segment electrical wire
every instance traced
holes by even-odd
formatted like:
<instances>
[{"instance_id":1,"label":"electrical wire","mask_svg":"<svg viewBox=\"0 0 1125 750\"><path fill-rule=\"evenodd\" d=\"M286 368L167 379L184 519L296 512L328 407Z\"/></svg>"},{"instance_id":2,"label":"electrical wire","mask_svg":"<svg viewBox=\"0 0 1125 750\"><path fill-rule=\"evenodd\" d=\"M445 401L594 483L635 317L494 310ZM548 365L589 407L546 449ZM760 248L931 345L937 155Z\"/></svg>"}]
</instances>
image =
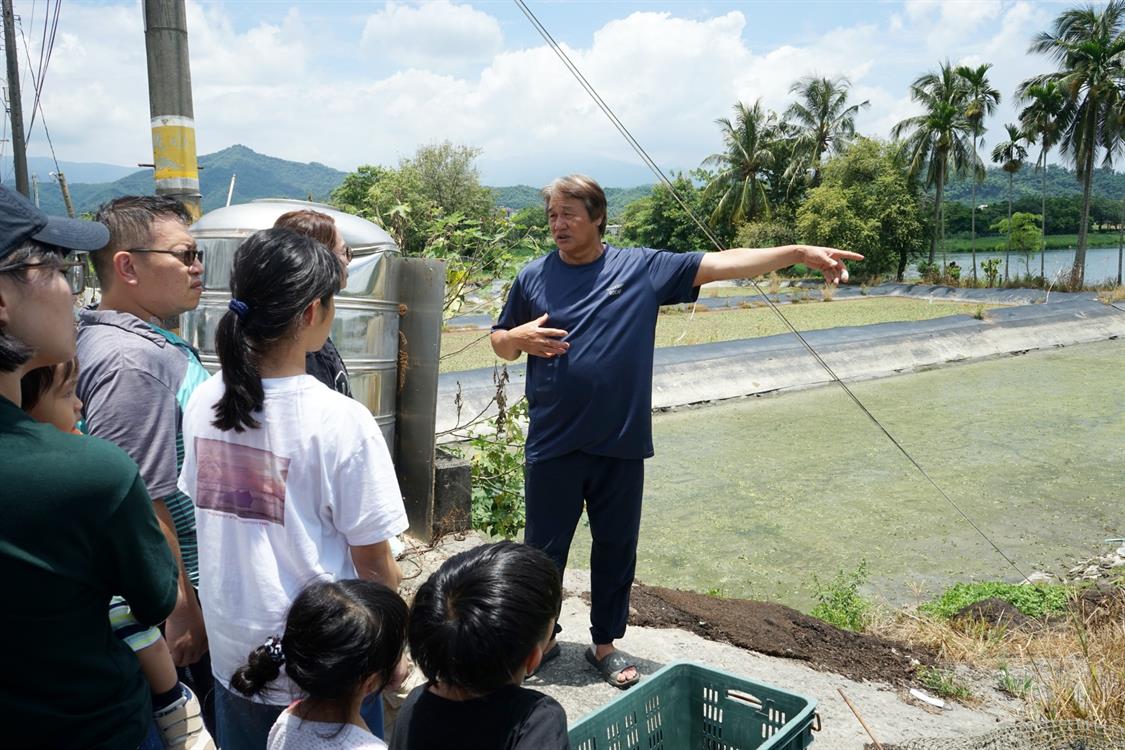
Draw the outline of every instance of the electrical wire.
<instances>
[{"instance_id":1,"label":"electrical wire","mask_svg":"<svg viewBox=\"0 0 1125 750\"><path fill-rule=\"evenodd\" d=\"M727 249L680 196L674 185L617 116L545 27L522 0L513 0L564 65L651 171L664 183L676 201L718 251ZM850 399L936 491L992 548L1008 565L1020 575L1021 580L1027 580L1027 576L1020 568L935 481L923 467L890 432L843 381L781 311L755 280L751 279L752 286L766 301L770 308L831 378L847 395Z\"/></svg>"},{"instance_id":2,"label":"electrical wire","mask_svg":"<svg viewBox=\"0 0 1125 750\"><path fill-rule=\"evenodd\" d=\"M42 115L42 109L40 103L46 74L51 58L57 34L58 23L61 6L61 0L56 0L53 15L49 1L44 16L43 30L39 53L39 62L37 67L33 67L26 38L21 21L17 20L17 24L23 42L28 63L28 68L36 94L33 104L26 139L29 140L34 127L37 114Z\"/></svg>"},{"instance_id":3,"label":"electrical wire","mask_svg":"<svg viewBox=\"0 0 1125 750\"><path fill-rule=\"evenodd\" d=\"M34 120L37 111L40 116L44 132L55 168L56 175L62 171L58 161L46 121L41 99L42 79L33 72L31 75L33 87L36 93L33 106L31 125L25 138L25 142L30 141L31 130L34 126ZM22 42L29 69L31 69L31 58L28 43L21 24L17 24L19 29ZM56 22L57 20L57 8L56 10ZM51 42L53 45L53 36ZM45 67L41 70L45 71Z\"/></svg>"}]
</instances>

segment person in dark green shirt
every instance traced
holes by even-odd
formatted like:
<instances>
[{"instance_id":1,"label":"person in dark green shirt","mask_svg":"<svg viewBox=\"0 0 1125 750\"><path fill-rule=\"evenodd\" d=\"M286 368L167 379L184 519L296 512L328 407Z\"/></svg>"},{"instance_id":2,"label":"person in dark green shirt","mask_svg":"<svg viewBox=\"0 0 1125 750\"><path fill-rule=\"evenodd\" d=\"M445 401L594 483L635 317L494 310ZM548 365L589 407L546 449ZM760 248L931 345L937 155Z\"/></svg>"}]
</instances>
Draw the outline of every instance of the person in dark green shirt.
<instances>
[{"instance_id":1,"label":"person in dark green shirt","mask_svg":"<svg viewBox=\"0 0 1125 750\"><path fill-rule=\"evenodd\" d=\"M127 598L138 621L155 625L165 619L176 602L177 570L135 463L117 447L99 439L66 434L30 418L20 408L20 379L29 369L63 362L75 356L74 297L83 287L85 263L66 262L69 251L91 251L105 245L109 235L100 224L45 216L20 196L0 186L0 587L5 609L0 626L0 726L4 726L2 745L23 748L146 748L153 738L149 690L132 650L112 632L106 609L113 594Z\"/></svg>"}]
</instances>

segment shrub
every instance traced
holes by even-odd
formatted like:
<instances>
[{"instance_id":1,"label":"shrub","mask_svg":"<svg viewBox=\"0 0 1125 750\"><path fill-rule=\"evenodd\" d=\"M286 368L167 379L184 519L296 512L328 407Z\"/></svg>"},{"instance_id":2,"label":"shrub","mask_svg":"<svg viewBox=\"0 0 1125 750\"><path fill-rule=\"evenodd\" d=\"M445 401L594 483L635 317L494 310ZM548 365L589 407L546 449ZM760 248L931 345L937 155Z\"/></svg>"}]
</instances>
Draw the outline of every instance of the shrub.
<instances>
[{"instance_id":1,"label":"shrub","mask_svg":"<svg viewBox=\"0 0 1125 750\"><path fill-rule=\"evenodd\" d=\"M979 583L959 583L948 589L937 600L920 606L920 611L946 619L968 606L988 598L997 598L1007 602L1029 617L1040 617L1048 613L1066 613L1069 599L1068 588L1061 584L1046 584L1024 585L999 582L983 582Z\"/></svg>"},{"instance_id":2,"label":"shrub","mask_svg":"<svg viewBox=\"0 0 1125 750\"><path fill-rule=\"evenodd\" d=\"M811 612L811 616L843 629L859 632L863 629L872 604L860 595L858 590L868 579L867 563L864 559L853 572L840 570L830 582L822 583L814 574L813 583L818 603Z\"/></svg>"}]
</instances>

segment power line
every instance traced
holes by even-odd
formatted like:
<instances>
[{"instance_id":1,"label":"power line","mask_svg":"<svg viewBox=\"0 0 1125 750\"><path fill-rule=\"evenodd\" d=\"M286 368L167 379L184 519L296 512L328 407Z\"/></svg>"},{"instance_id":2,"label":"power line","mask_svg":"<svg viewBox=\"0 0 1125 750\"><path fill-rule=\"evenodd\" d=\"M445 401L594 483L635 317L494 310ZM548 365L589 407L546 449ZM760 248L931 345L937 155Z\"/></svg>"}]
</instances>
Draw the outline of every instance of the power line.
<instances>
[{"instance_id":1,"label":"power line","mask_svg":"<svg viewBox=\"0 0 1125 750\"><path fill-rule=\"evenodd\" d=\"M25 33L22 24L22 19L17 19L17 23L23 43L28 64L28 69L36 94L33 104L31 117L26 136L29 140L34 127L37 114L42 115L42 110L40 102L44 85L46 73L50 62L57 33L59 15L61 8L61 0L56 0L53 15L49 1L44 16L43 32L40 46L38 67L33 66ZM30 25L34 26L34 19Z\"/></svg>"},{"instance_id":2,"label":"power line","mask_svg":"<svg viewBox=\"0 0 1125 750\"><path fill-rule=\"evenodd\" d=\"M724 251L725 247L680 196L674 185L630 132L545 27L527 6L524 0L513 0L575 78L646 165L667 187L676 201L719 251ZM783 323L831 378L848 396L851 400L929 483L994 550L1026 581L1027 577L1019 567L969 516L932 478L921 465L874 415L824 360L769 297L755 280L751 279L754 288Z\"/></svg>"},{"instance_id":3,"label":"power line","mask_svg":"<svg viewBox=\"0 0 1125 750\"><path fill-rule=\"evenodd\" d=\"M42 77L45 73L45 67L43 67L40 74L31 73L33 87L36 93L33 106L31 125L28 130L28 140L34 127L35 115L39 114L55 167L56 174L61 171L46 121L42 105L41 96L43 85ZM28 65L29 70L31 70L31 58L28 43L21 24L18 24L20 35ZM49 53L45 59L41 49L41 63L45 65L44 59L49 63ZM55 19L57 25L58 7L56 7ZM50 42L53 46L53 34Z\"/></svg>"}]
</instances>

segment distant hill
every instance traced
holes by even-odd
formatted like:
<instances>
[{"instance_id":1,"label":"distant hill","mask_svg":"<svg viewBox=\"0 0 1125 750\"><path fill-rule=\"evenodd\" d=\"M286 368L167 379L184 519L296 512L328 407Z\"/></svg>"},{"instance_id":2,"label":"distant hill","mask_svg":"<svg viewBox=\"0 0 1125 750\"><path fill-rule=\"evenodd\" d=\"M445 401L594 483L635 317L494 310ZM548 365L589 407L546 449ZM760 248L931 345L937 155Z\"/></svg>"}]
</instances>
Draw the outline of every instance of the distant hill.
<instances>
[{"instance_id":1,"label":"distant hill","mask_svg":"<svg viewBox=\"0 0 1125 750\"><path fill-rule=\"evenodd\" d=\"M220 151L199 157L201 189L204 212L225 205L231 174L237 174L233 202L240 203L259 198L276 197L326 201L331 193L346 178L346 173L315 162L301 163L260 154L243 145L235 145ZM122 195L155 193L152 169L130 170L120 166L76 163L60 163L67 177L76 210L79 214L92 212L103 202ZM497 205L515 210L541 204L539 189L524 185L491 188ZM45 212L63 215L65 210L60 191L43 165L29 159L29 166L36 165L32 170L40 175L40 203ZM605 188L611 221L619 216L628 203L650 194L652 185L626 188ZM84 181L75 177L90 174L113 174L115 169L119 176L111 181ZM129 172L120 177L122 170Z\"/></svg>"},{"instance_id":2,"label":"distant hill","mask_svg":"<svg viewBox=\"0 0 1125 750\"><path fill-rule=\"evenodd\" d=\"M498 206L511 209L516 211L531 206L541 205L542 200L539 189L524 185L491 188ZM644 185L636 187L622 188L604 187L607 200L609 217L611 221L622 213L626 205L639 198L646 197L651 193L652 185Z\"/></svg>"},{"instance_id":3,"label":"distant hill","mask_svg":"<svg viewBox=\"0 0 1125 750\"><path fill-rule=\"evenodd\" d=\"M199 158L201 190L205 212L225 205L231 174L237 174L233 202L244 202L258 198L271 197L324 200L342 181L347 174L319 163L299 163L260 154L244 146L236 145ZM155 190L152 169L142 169L112 182L90 183L77 182L67 173L76 210L79 214L93 211L102 203L114 197L132 194L152 194ZM43 183L40 188L41 207L48 213L65 214L61 193L53 183Z\"/></svg>"},{"instance_id":4,"label":"distant hill","mask_svg":"<svg viewBox=\"0 0 1125 750\"><path fill-rule=\"evenodd\" d=\"M1057 165L1049 165L1047 171L1047 196L1081 195L1082 188L1074 170ZM988 167L986 180L977 186L977 204L984 204L1007 200L1008 174L995 167ZM1096 169L1094 176L1092 195L1119 201L1125 197L1125 174L1108 169ZM1036 170L1034 164L1028 164L1015 174L1013 181L1013 195L1016 199L1026 196L1040 197L1043 174ZM971 202L971 181L966 178L954 178L947 184L944 194L945 199L967 204Z\"/></svg>"},{"instance_id":5,"label":"distant hill","mask_svg":"<svg viewBox=\"0 0 1125 750\"><path fill-rule=\"evenodd\" d=\"M50 189L48 184L51 180L50 174L61 168L69 182L97 183L113 181L138 171L136 167L90 162L75 162L61 161L56 168L54 160L49 157L37 156L28 156L28 175L37 175L41 184L41 189ZM14 166L10 157L3 162L0 178L5 185L14 186Z\"/></svg>"}]
</instances>

